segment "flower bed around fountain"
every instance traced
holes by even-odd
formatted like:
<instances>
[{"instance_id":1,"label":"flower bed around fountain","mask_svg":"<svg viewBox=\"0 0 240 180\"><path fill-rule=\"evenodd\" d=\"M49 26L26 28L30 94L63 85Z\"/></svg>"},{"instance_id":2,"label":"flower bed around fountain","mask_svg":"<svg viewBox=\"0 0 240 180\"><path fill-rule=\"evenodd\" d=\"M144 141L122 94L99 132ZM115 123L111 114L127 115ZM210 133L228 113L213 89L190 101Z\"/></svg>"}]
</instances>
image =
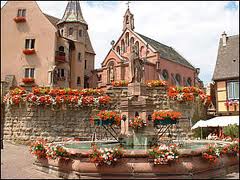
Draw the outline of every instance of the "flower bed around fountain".
<instances>
[{"instance_id":1,"label":"flower bed around fountain","mask_svg":"<svg viewBox=\"0 0 240 180\"><path fill-rule=\"evenodd\" d=\"M205 158L204 155L212 146L203 146L194 150L190 149L177 149L177 154L169 154L169 150L160 151L161 147L155 147L154 154L147 150L128 150L120 151L116 150L114 151L109 148L100 150L95 147L94 151L66 148L67 152L71 155L72 158L66 160L60 156L56 160L51 159L41 158L37 159L34 163L38 170L52 173L65 178L79 178L82 176L94 177L95 176L101 176L102 178L115 175L127 177L138 177L173 178L192 178L201 176L202 178L206 177L208 178L220 176L223 176L234 168L238 168L239 159L238 150L237 148L235 154L231 153L232 147L226 151L226 147L231 147L227 145L224 145L221 152L216 161L210 161ZM156 157L163 157L161 152L168 153L167 158L165 158L171 160L167 163L156 163ZM101 163L101 165L95 164L101 160L101 156L108 159L108 164ZM114 152L122 152L116 156ZM173 155L173 158L169 157ZM117 157L117 160L113 159Z\"/></svg>"}]
</instances>

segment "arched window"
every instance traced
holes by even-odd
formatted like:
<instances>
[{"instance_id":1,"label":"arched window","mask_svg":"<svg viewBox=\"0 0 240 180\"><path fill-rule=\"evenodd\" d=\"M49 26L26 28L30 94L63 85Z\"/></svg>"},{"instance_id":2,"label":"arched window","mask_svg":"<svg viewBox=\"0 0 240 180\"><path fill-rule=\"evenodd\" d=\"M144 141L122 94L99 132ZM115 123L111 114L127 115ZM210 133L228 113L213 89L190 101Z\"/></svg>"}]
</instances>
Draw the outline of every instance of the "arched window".
<instances>
[{"instance_id":1,"label":"arched window","mask_svg":"<svg viewBox=\"0 0 240 180\"><path fill-rule=\"evenodd\" d=\"M67 34L72 35L73 35L73 28L71 28L73 27L69 28L69 33Z\"/></svg>"},{"instance_id":2,"label":"arched window","mask_svg":"<svg viewBox=\"0 0 240 180\"><path fill-rule=\"evenodd\" d=\"M131 47L134 43L134 39L135 38L131 37L130 41L130 45Z\"/></svg>"},{"instance_id":3,"label":"arched window","mask_svg":"<svg viewBox=\"0 0 240 180\"><path fill-rule=\"evenodd\" d=\"M129 24L129 16L127 14L126 19L126 24Z\"/></svg>"},{"instance_id":4,"label":"arched window","mask_svg":"<svg viewBox=\"0 0 240 180\"><path fill-rule=\"evenodd\" d=\"M126 42L126 46L129 46L129 33L127 32L125 36Z\"/></svg>"},{"instance_id":5,"label":"arched window","mask_svg":"<svg viewBox=\"0 0 240 180\"><path fill-rule=\"evenodd\" d=\"M78 86L81 85L81 81L79 75L77 78L77 84Z\"/></svg>"},{"instance_id":6,"label":"arched window","mask_svg":"<svg viewBox=\"0 0 240 180\"><path fill-rule=\"evenodd\" d=\"M115 73L114 70L115 72L114 66L114 62L112 61L108 63L107 74L107 83L110 84L113 80L114 82L115 77Z\"/></svg>"},{"instance_id":7,"label":"arched window","mask_svg":"<svg viewBox=\"0 0 240 180\"><path fill-rule=\"evenodd\" d=\"M64 47L62 46L60 46L59 49L60 52L64 52Z\"/></svg>"},{"instance_id":8,"label":"arched window","mask_svg":"<svg viewBox=\"0 0 240 180\"><path fill-rule=\"evenodd\" d=\"M162 72L162 76L164 80L168 80L169 79L169 75L167 70L165 68Z\"/></svg>"},{"instance_id":9,"label":"arched window","mask_svg":"<svg viewBox=\"0 0 240 180\"><path fill-rule=\"evenodd\" d=\"M61 33L62 37L63 35L64 30L62 28Z\"/></svg>"},{"instance_id":10,"label":"arched window","mask_svg":"<svg viewBox=\"0 0 240 180\"><path fill-rule=\"evenodd\" d=\"M177 73L175 77L176 81L176 85L179 86L181 85L181 76L178 74Z\"/></svg>"},{"instance_id":11,"label":"arched window","mask_svg":"<svg viewBox=\"0 0 240 180\"><path fill-rule=\"evenodd\" d=\"M144 50L144 46L141 46L140 51L140 53L141 57L145 57Z\"/></svg>"},{"instance_id":12,"label":"arched window","mask_svg":"<svg viewBox=\"0 0 240 180\"><path fill-rule=\"evenodd\" d=\"M186 85L188 86L192 86L192 81L190 77L187 79L187 81Z\"/></svg>"},{"instance_id":13,"label":"arched window","mask_svg":"<svg viewBox=\"0 0 240 180\"><path fill-rule=\"evenodd\" d=\"M137 40L135 43L138 53L139 53L139 42Z\"/></svg>"},{"instance_id":14,"label":"arched window","mask_svg":"<svg viewBox=\"0 0 240 180\"><path fill-rule=\"evenodd\" d=\"M125 51L125 46L124 39L122 39L121 42L121 52L124 53Z\"/></svg>"},{"instance_id":15,"label":"arched window","mask_svg":"<svg viewBox=\"0 0 240 180\"><path fill-rule=\"evenodd\" d=\"M120 53L120 48L121 47L117 46L117 51L119 55Z\"/></svg>"}]
</instances>

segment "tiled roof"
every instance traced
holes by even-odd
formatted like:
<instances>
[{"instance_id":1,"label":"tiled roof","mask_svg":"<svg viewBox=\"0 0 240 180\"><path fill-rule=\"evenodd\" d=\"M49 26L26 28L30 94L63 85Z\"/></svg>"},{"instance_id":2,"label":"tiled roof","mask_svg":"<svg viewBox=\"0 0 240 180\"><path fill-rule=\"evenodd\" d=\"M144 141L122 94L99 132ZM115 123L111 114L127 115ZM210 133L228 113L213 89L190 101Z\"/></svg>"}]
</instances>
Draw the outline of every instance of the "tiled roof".
<instances>
[{"instance_id":1,"label":"tiled roof","mask_svg":"<svg viewBox=\"0 0 240 180\"><path fill-rule=\"evenodd\" d=\"M66 8L63 18L58 22L58 24L64 22L80 22L86 24L87 24L83 17L80 5L80 2L78 1L69 1Z\"/></svg>"},{"instance_id":2,"label":"tiled roof","mask_svg":"<svg viewBox=\"0 0 240 180\"><path fill-rule=\"evenodd\" d=\"M223 79L234 78L239 77L239 35L233 35L235 36L231 36L227 37L226 46L222 46L222 38L220 39L219 44L217 59L215 68L213 76L213 80L218 80Z\"/></svg>"},{"instance_id":3,"label":"tiled roof","mask_svg":"<svg viewBox=\"0 0 240 180\"><path fill-rule=\"evenodd\" d=\"M170 60L171 60L177 63L181 64L190 68L194 69L196 68L192 65L176 51L174 49L159 42L145 36L141 34L137 33L141 38L142 38L157 51L160 53L160 57Z\"/></svg>"},{"instance_id":4,"label":"tiled roof","mask_svg":"<svg viewBox=\"0 0 240 180\"><path fill-rule=\"evenodd\" d=\"M44 13L43 13L52 24L57 28L57 23L60 19L57 18Z\"/></svg>"}]
</instances>

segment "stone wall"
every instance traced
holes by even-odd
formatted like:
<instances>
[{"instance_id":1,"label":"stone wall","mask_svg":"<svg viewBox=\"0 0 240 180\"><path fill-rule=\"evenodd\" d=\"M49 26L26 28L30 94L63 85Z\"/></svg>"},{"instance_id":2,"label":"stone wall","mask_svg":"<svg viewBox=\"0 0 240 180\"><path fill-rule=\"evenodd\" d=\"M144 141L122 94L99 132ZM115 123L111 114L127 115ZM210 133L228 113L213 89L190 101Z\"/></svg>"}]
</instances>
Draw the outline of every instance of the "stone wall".
<instances>
[{"instance_id":1,"label":"stone wall","mask_svg":"<svg viewBox=\"0 0 240 180\"><path fill-rule=\"evenodd\" d=\"M25 106L19 108L17 107L7 108L5 116L4 139L8 141L12 141L24 144L30 143L28 142L39 137L42 138L46 138L49 142L55 141L59 142L67 138L78 138L81 140L91 140L93 133L95 130L95 126L89 122L89 118L91 114L92 109L88 108L75 111L73 110L58 110L54 111L49 108L44 108L40 107L34 108L28 108ZM103 139L104 137L111 136L101 127L96 128L96 133L97 139Z\"/></svg>"},{"instance_id":2,"label":"stone wall","mask_svg":"<svg viewBox=\"0 0 240 180\"><path fill-rule=\"evenodd\" d=\"M26 143L39 137L48 139L48 141L61 141L67 138L77 138L81 140L91 140L96 134L96 139L115 139L102 127L97 127L90 123L89 118L97 112L97 111L89 107L88 108L75 110L67 109L52 110L51 108L36 107L30 108L23 104L21 107L5 107L4 140L13 141L26 144ZM192 102L179 103L175 101L170 101L166 92L166 87L160 87L158 88L146 88L146 95L139 97L128 95L128 88L114 88L106 92L112 99L111 109L119 112L122 114L128 112L128 117L131 117L135 111L138 111L144 115L142 116L147 118L148 115L157 110L172 110L182 112L182 117L179 121L179 126L184 132L186 136L189 131L190 133L191 121L193 118L202 119L206 116L206 109L200 101L199 99ZM120 127L115 127L117 133L120 133Z\"/></svg>"}]
</instances>

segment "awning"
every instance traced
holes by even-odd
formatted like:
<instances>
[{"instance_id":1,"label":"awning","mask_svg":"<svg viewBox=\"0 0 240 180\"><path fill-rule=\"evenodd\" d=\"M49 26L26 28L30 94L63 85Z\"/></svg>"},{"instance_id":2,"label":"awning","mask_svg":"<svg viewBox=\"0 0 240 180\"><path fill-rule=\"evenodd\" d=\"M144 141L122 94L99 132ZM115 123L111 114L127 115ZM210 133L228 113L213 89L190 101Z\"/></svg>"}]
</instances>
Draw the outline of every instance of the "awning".
<instances>
[{"instance_id":1,"label":"awning","mask_svg":"<svg viewBox=\"0 0 240 180\"><path fill-rule=\"evenodd\" d=\"M217 116L219 117L215 117L211 119L205 121L201 120L196 123L191 129L194 129L200 127L218 127L218 126L220 127L227 126L231 124L235 124L239 125L239 116Z\"/></svg>"}]
</instances>

